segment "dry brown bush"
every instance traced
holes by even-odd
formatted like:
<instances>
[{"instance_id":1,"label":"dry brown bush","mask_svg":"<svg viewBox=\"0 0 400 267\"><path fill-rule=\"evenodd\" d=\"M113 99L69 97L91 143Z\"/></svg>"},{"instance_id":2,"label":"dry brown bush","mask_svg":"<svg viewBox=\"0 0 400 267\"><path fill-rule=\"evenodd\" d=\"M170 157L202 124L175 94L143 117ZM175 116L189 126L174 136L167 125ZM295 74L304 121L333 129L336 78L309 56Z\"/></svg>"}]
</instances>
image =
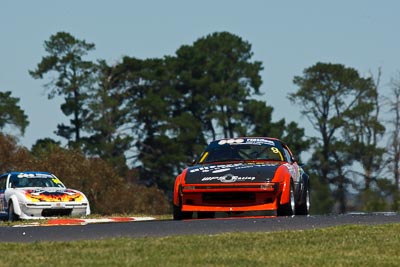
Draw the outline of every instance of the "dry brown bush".
<instances>
[{"instance_id":1,"label":"dry brown bush","mask_svg":"<svg viewBox=\"0 0 400 267\"><path fill-rule=\"evenodd\" d=\"M0 173L16 170L27 170L34 160L27 149L23 147L17 145L17 140L14 136L6 135L0 133Z\"/></svg>"},{"instance_id":2,"label":"dry brown bush","mask_svg":"<svg viewBox=\"0 0 400 267\"><path fill-rule=\"evenodd\" d=\"M156 188L150 188L140 185L126 182L120 177L116 173L106 162L98 158L86 158L83 154L78 151L68 150L58 147L54 147L35 156L30 155L29 151L21 147L17 147L16 140L8 136L4 136L0 134L0 148L2 152L0 158L2 172L11 171L24 171L28 170L37 171L46 171L55 174L68 187L82 191L89 199L92 211L94 213L105 215L116 214L147 214L152 215L169 213L169 204L162 191Z\"/></svg>"}]
</instances>

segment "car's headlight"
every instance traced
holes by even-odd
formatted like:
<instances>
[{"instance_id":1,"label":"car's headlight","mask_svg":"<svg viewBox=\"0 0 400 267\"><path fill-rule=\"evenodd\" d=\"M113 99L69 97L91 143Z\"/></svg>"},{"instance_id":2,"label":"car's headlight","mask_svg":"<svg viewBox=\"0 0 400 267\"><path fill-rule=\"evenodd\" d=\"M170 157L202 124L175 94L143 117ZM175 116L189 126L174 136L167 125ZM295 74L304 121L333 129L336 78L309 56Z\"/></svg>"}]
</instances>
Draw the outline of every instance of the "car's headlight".
<instances>
[{"instance_id":1,"label":"car's headlight","mask_svg":"<svg viewBox=\"0 0 400 267\"><path fill-rule=\"evenodd\" d=\"M279 185L278 183L267 183L260 185L260 188L263 190L269 191L273 190L277 190L277 189Z\"/></svg>"},{"instance_id":2,"label":"car's headlight","mask_svg":"<svg viewBox=\"0 0 400 267\"><path fill-rule=\"evenodd\" d=\"M187 190L194 190L197 188L194 186L184 186L184 189Z\"/></svg>"}]
</instances>

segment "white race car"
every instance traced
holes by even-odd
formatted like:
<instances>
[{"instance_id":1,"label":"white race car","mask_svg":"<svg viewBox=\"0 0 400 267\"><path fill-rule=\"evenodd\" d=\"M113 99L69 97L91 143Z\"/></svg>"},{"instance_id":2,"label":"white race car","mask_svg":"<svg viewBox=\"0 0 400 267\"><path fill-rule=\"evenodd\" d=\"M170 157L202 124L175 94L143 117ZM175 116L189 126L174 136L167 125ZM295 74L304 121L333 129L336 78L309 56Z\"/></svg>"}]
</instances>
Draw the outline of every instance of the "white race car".
<instances>
[{"instance_id":1,"label":"white race car","mask_svg":"<svg viewBox=\"0 0 400 267\"><path fill-rule=\"evenodd\" d=\"M10 221L21 219L44 219L49 217L68 216L86 216L90 214L90 207L89 202L85 195L81 192L73 189L69 189L53 174L46 172L11 172L0 175L0 216L7 218Z\"/></svg>"}]
</instances>

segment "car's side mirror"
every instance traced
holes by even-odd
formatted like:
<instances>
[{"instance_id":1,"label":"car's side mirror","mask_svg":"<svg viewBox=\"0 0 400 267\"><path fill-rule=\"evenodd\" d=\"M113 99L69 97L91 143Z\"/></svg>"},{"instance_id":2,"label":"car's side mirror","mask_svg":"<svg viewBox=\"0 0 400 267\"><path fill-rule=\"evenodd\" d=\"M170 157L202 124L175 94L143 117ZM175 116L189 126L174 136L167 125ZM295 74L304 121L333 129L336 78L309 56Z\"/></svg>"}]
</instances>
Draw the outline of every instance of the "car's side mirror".
<instances>
[{"instance_id":1,"label":"car's side mirror","mask_svg":"<svg viewBox=\"0 0 400 267\"><path fill-rule=\"evenodd\" d=\"M196 161L197 160L194 159L190 160L189 164L188 162L187 164L188 166L192 166L195 165Z\"/></svg>"}]
</instances>

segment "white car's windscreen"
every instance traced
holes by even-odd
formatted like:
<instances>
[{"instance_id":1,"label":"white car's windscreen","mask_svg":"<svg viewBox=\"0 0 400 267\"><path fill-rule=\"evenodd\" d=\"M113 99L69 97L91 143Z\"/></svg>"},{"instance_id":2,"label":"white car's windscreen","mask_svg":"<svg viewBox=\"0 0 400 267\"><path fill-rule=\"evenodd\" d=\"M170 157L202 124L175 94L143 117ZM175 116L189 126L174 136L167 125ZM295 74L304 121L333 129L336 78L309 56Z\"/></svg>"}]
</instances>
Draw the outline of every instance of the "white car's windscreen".
<instances>
[{"instance_id":1,"label":"white car's windscreen","mask_svg":"<svg viewBox=\"0 0 400 267\"><path fill-rule=\"evenodd\" d=\"M55 187L64 188L64 186L57 178L49 177L39 177L29 178L25 177L21 178L16 177L12 177L10 181L11 186L10 187L14 188L35 187Z\"/></svg>"}]
</instances>

